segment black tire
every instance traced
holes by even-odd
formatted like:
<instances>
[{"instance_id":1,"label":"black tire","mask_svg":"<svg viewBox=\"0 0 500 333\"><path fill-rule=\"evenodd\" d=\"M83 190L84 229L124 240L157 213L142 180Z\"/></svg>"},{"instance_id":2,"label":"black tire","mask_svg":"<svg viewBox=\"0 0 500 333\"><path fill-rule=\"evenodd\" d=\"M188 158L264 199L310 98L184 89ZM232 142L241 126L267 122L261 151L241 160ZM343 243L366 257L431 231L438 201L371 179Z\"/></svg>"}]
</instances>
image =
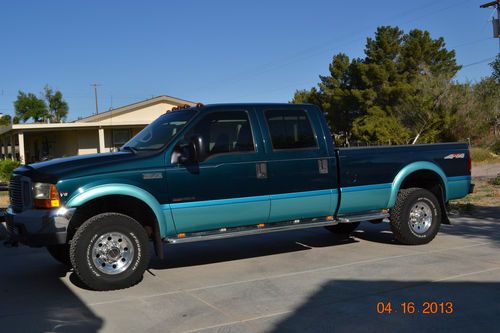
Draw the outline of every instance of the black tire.
<instances>
[{"instance_id":1,"label":"black tire","mask_svg":"<svg viewBox=\"0 0 500 333\"><path fill-rule=\"evenodd\" d=\"M78 228L71 242L70 253L71 262L76 274L85 285L92 289L101 291L128 288L139 282L148 266L150 257L149 241L144 229L134 218L118 213L103 213L90 218ZM102 250L107 253L99 257ZM110 261L105 261L109 254ZM102 264L95 263L101 259ZM124 264L123 268L115 268ZM102 271L108 269L114 272ZM122 259L126 264L121 263Z\"/></svg>"},{"instance_id":2,"label":"black tire","mask_svg":"<svg viewBox=\"0 0 500 333\"><path fill-rule=\"evenodd\" d=\"M71 267L70 252L70 248L69 244L61 244L59 245L50 245L46 247L47 250L52 257L59 262L68 267Z\"/></svg>"},{"instance_id":3,"label":"black tire","mask_svg":"<svg viewBox=\"0 0 500 333\"><path fill-rule=\"evenodd\" d=\"M438 232L441 222L441 208L438 200L435 195L426 189L418 188L411 188L401 190L398 195L395 205L391 210L390 215L391 228L397 240L403 244L414 245L426 244L433 240ZM418 222L420 217L412 219L410 215L413 209L423 219L427 219L430 214L431 219L430 224L424 227L424 222Z\"/></svg>"},{"instance_id":4,"label":"black tire","mask_svg":"<svg viewBox=\"0 0 500 333\"><path fill-rule=\"evenodd\" d=\"M346 235L352 233L360 224L360 222L354 222L350 223L340 223L336 225L324 227L328 230L333 233Z\"/></svg>"}]
</instances>

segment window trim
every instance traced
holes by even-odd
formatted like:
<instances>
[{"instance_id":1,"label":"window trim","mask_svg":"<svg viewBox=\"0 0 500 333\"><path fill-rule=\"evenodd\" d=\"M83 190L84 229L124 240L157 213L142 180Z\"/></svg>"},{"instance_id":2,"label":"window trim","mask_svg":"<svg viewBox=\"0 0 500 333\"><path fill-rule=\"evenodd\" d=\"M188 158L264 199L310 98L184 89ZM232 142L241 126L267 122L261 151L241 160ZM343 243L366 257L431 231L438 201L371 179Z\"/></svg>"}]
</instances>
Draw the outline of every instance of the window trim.
<instances>
[{"instance_id":1,"label":"window trim","mask_svg":"<svg viewBox=\"0 0 500 333\"><path fill-rule=\"evenodd\" d=\"M314 126L309 115L309 112L305 109L300 109L288 108L286 109L268 109L264 110L263 114L265 123L267 128L267 132L269 136L270 145L273 152L300 151L319 151L320 147L317 134ZM309 121L315 142L315 146L313 147L286 148L274 148L272 136L270 129L269 123L266 114L272 111L303 111L306 116L307 120Z\"/></svg>"},{"instance_id":2,"label":"window trim","mask_svg":"<svg viewBox=\"0 0 500 333\"><path fill-rule=\"evenodd\" d=\"M243 112L246 116L249 124L252 137L253 149L252 151L229 152L217 153L209 156L204 160L197 163L202 164L216 157L227 155L241 155L258 154L256 139L255 141L254 128L250 115L249 110L243 109L239 109L219 110L215 109L210 111L203 114L188 128L186 130L182 137L186 140L186 135L205 117L211 114L225 112Z\"/></svg>"}]
</instances>

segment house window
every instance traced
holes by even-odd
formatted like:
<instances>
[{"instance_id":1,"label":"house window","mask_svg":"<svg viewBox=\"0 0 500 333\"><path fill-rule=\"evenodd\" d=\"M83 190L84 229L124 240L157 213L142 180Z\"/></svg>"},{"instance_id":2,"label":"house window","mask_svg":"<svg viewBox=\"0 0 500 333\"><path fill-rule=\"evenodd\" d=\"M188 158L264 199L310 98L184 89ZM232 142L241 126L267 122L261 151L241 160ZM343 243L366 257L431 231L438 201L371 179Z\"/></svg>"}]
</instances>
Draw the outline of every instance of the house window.
<instances>
[{"instance_id":1,"label":"house window","mask_svg":"<svg viewBox=\"0 0 500 333\"><path fill-rule=\"evenodd\" d=\"M113 147L117 148L120 147L128 141L129 141L131 137L131 133L130 129L113 129L112 132L113 143Z\"/></svg>"}]
</instances>

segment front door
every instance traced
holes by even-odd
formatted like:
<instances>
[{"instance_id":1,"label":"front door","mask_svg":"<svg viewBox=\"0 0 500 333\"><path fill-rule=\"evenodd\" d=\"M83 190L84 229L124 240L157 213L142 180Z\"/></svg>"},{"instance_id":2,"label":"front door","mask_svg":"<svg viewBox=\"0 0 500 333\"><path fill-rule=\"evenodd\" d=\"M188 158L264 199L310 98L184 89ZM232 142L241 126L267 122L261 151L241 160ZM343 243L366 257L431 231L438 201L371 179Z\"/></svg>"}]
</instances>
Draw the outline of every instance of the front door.
<instances>
[{"instance_id":1,"label":"front door","mask_svg":"<svg viewBox=\"0 0 500 333\"><path fill-rule=\"evenodd\" d=\"M189 138L195 135L201 136L204 143L204 159L195 165L186 166L179 164L173 165L167 169L167 176L169 200L174 222L178 233L210 230L265 223L269 217L270 203L266 185L267 179L257 176L257 163L264 156L260 132L253 129L258 129L258 124L253 109L245 110L233 110L222 106L215 109L207 110L187 129L183 138Z\"/></svg>"}]
</instances>

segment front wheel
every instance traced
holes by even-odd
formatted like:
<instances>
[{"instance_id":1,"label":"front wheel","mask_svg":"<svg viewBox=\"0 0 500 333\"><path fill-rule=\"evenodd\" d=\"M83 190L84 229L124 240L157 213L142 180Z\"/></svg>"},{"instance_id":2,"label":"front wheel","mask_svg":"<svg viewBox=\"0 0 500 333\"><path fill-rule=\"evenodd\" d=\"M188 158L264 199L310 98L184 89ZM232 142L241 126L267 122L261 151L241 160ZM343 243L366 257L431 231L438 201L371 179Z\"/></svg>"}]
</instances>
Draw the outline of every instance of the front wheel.
<instances>
[{"instance_id":1,"label":"front wheel","mask_svg":"<svg viewBox=\"0 0 500 333\"><path fill-rule=\"evenodd\" d=\"M403 244L414 245L425 244L434 239L439 230L441 219L441 209L438 200L435 195L426 189L418 188L411 188L401 190L397 198L395 205L391 210L390 216L391 228L397 240Z\"/></svg>"},{"instance_id":2,"label":"front wheel","mask_svg":"<svg viewBox=\"0 0 500 333\"><path fill-rule=\"evenodd\" d=\"M104 213L95 216L83 223L77 230L71 243L70 252L71 262L76 273L83 283L94 290L109 290L127 288L139 282L149 263L150 254L148 238L144 229L134 218L118 213Z\"/></svg>"}]
</instances>

